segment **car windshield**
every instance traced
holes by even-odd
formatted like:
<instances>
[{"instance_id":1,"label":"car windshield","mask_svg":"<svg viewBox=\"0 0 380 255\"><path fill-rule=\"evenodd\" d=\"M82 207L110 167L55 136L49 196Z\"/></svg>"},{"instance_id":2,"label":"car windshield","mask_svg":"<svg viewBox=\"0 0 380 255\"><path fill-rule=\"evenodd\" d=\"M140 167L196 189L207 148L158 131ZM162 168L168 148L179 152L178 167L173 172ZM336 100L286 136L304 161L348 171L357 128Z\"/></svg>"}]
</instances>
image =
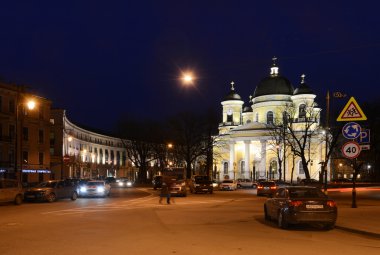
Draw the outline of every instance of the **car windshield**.
<instances>
[{"instance_id":1,"label":"car windshield","mask_svg":"<svg viewBox=\"0 0 380 255\"><path fill-rule=\"evenodd\" d=\"M275 182L261 182L260 185L265 186L275 186L276 185Z\"/></svg>"},{"instance_id":2,"label":"car windshield","mask_svg":"<svg viewBox=\"0 0 380 255\"><path fill-rule=\"evenodd\" d=\"M292 198L326 198L326 196L322 191L318 189L302 188L292 188L294 189L289 189L289 197Z\"/></svg>"},{"instance_id":3,"label":"car windshield","mask_svg":"<svg viewBox=\"0 0 380 255\"><path fill-rule=\"evenodd\" d=\"M34 187L40 187L38 188L45 187L55 187L57 182L44 182L40 183Z\"/></svg>"}]
</instances>

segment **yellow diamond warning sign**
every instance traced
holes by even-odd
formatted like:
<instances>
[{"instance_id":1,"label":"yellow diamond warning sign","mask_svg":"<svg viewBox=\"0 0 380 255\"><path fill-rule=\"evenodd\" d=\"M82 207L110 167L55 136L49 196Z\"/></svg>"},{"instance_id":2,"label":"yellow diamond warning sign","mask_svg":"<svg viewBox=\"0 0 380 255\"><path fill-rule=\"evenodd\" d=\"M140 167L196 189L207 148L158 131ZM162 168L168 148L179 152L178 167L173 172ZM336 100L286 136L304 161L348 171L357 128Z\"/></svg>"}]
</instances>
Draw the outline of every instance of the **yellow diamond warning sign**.
<instances>
[{"instance_id":1,"label":"yellow diamond warning sign","mask_svg":"<svg viewBox=\"0 0 380 255\"><path fill-rule=\"evenodd\" d=\"M354 98L355 97L351 97L345 106L340 114L337 119L337 121L356 121L367 120L367 118L363 111Z\"/></svg>"}]
</instances>

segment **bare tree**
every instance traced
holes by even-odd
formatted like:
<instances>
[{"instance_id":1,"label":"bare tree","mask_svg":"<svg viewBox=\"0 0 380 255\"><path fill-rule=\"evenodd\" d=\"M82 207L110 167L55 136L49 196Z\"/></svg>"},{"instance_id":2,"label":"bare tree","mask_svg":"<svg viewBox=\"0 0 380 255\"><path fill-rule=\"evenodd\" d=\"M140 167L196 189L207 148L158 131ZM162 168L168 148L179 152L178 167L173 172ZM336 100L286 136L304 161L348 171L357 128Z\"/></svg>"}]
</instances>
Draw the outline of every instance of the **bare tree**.
<instances>
[{"instance_id":1,"label":"bare tree","mask_svg":"<svg viewBox=\"0 0 380 255\"><path fill-rule=\"evenodd\" d=\"M157 139L157 133L154 133L156 129L152 128L157 126L159 124L149 121L144 121L133 119L129 119L123 121L119 123L119 137L121 137L121 141L126 150L128 159L138 168L138 182L143 183L147 182L147 177L148 163L156 159L157 154L153 152L152 148L153 148L156 143Z\"/></svg>"},{"instance_id":2,"label":"bare tree","mask_svg":"<svg viewBox=\"0 0 380 255\"><path fill-rule=\"evenodd\" d=\"M191 178L193 171L192 167L197 159L202 157L206 163L207 174L209 174L212 169L213 161L213 146L215 142L215 136L212 134L216 133L216 119L211 111L204 115L198 115L188 112L184 112L179 114L170 120L170 125L171 135L175 144L175 150L179 158L185 162L186 166L186 172L187 178Z\"/></svg>"},{"instance_id":3,"label":"bare tree","mask_svg":"<svg viewBox=\"0 0 380 255\"><path fill-rule=\"evenodd\" d=\"M311 159L312 149L313 144L316 144L317 139L321 137L320 129L317 128L319 123L320 111L316 106L314 102L309 104L306 100L297 110L294 105L289 105L287 109L287 114L288 112L290 117L286 124L287 136L287 140L290 147L292 151L296 156L300 157L305 175L306 179L310 179L310 173L308 165ZM298 117L295 116L298 111Z\"/></svg>"}]
</instances>

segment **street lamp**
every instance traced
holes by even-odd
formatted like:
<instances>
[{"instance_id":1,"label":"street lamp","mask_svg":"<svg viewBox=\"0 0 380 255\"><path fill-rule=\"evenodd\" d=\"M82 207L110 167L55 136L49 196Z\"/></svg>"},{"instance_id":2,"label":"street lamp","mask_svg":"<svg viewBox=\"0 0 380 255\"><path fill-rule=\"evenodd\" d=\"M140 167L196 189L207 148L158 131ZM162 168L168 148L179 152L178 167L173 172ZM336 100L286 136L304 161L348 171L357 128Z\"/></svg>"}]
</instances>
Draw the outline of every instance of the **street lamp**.
<instances>
[{"instance_id":1,"label":"street lamp","mask_svg":"<svg viewBox=\"0 0 380 255\"><path fill-rule=\"evenodd\" d=\"M21 131L19 131L19 127L20 117L19 118L20 107L24 105L26 108L24 109L32 110L36 107L36 102L30 99L31 100L24 101L20 101L20 92L18 92L17 98L16 108L16 112L15 133L15 147L14 168L16 176L16 177L21 184L22 180L22 140L21 138L19 142L19 139ZM22 111L23 116L24 115L26 111ZM20 162L18 159L20 156ZM22 127L22 122L21 123L21 129ZM21 122L23 118L22 116L21 120ZM20 154L19 150L21 150ZM19 168L20 165L20 170Z\"/></svg>"}]
</instances>

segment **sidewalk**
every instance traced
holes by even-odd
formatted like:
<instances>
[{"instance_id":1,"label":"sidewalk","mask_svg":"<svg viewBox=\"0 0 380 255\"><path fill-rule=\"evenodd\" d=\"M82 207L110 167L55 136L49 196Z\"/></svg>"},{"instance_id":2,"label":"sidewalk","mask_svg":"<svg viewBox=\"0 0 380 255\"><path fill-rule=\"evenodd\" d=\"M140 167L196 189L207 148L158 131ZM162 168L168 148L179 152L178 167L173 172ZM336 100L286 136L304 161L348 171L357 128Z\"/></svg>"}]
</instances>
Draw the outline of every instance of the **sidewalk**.
<instances>
[{"instance_id":1,"label":"sidewalk","mask_svg":"<svg viewBox=\"0 0 380 255\"><path fill-rule=\"evenodd\" d=\"M359 204L357 208L352 208L346 205L338 206L338 218L336 224L336 228L355 233L363 234L371 237L380 238L380 204L378 205L372 205L360 206Z\"/></svg>"}]
</instances>

